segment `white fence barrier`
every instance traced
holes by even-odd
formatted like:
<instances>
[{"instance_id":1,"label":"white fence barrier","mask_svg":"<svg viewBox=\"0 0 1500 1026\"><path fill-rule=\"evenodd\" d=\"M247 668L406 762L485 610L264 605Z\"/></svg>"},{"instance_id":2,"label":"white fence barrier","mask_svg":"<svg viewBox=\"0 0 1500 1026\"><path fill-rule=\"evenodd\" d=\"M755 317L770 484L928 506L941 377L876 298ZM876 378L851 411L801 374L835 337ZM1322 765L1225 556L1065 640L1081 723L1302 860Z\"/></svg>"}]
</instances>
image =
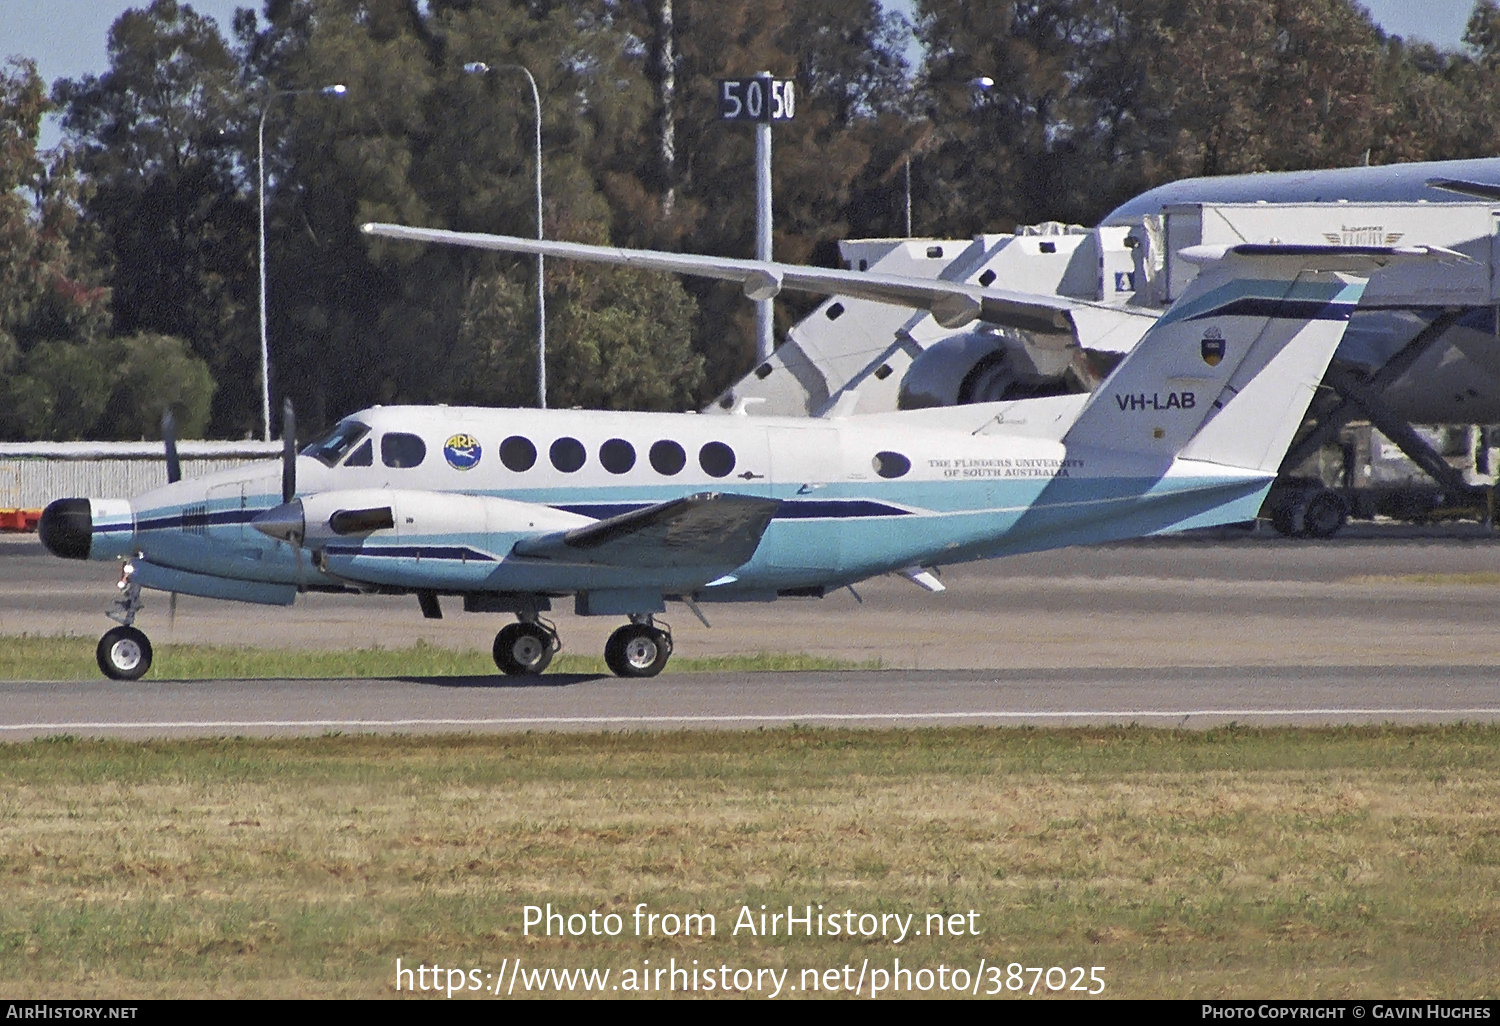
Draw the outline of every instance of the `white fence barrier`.
<instances>
[{"instance_id":1,"label":"white fence barrier","mask_svg":"<svg viewBox=\"0 0 1500 1026\"><path fill-rule=\"evenodd\" d=\"M41 509L54 499L67 497L128 498L166 483L165 454L161 443L64 442L60 443L0 443L0 509ZM184 478L198 477L259 460L280 458L281 443L184 441L177 445Z\"/></svg>"}]
</instances>

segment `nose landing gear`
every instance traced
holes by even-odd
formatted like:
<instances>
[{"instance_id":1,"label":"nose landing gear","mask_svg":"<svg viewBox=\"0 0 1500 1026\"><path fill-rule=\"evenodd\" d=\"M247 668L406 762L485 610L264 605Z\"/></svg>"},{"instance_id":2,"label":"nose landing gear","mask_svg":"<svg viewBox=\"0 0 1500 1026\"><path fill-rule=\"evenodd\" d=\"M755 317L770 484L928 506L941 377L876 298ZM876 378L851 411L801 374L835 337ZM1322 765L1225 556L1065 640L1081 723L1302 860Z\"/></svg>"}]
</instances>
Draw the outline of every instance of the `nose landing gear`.
<instances>
[{"instance_id":1,"label":"nose landing gear","mask_svg":"<svg viewBox=\"0 0 1500 1026\"><path fill-rule=\"evenodd\" d=\"M545 671L554 655L562 646L555 630L538 618L507 625L496 634L493 650L493 658L498 668L508 676L538 675Z\"/></svg>"},{"instance_id":2,"label":"nose landing gear","mask_svg":"<svg viewBox=\"0 0 1500 1026\"><path fill-rule=\"evenodd\" d=\"M101 671L108 677L115 680L137 680L150 669L153 655L152 646L144 633L133 627L133 620L143 605L140 596L141 586L132 579L134 568L128 561L122 564L120 580L117 585L120 593L106 615L121 625L103 634L96 649L96 661Z\"/></svg>"},{"instance_id":3,"label":"nose landing gear","mask_svg":"<svg viewBox=\"0 0 1500 1026\"><path fill-rule=\"evenodd\" d=\"M149 670L153 656L152 647L145 633L130 626L119 626L108 631L101 637L96 650L96 660L102 672L108 677L115 680L137 680Z\"/></svg>"},{"instance_id":4,"label":"nose landing gear","mask_svg":"<svg viewBox=\"0 0 1500 1026\"><path fill-rule=\"evenodd\" d=\"M604 656L609 669L618 676L639 678L656 676L664 668L672 652L671 633L656 626L649 614L640 617L632 616L632 622L621 627L610 636L606 645Z\"/></svg>"}]
</instances>

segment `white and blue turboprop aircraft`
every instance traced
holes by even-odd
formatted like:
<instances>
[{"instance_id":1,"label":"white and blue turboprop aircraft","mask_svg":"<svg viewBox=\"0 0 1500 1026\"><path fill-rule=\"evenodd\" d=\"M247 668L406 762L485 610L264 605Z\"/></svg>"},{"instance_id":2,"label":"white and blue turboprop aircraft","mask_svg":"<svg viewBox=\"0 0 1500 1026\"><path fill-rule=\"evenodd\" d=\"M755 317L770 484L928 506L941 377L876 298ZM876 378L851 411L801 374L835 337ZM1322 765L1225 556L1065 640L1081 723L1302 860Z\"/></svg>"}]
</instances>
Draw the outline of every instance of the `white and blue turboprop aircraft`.
<instances>
[{"instance_id":1,"label":"white and blue turboprop aircraft","mask_svg":"<svg viewBox=\"0 0 1500 1026\"><path fill-rule=\"evenodd\" d=\"M109 615L120 623L98 643L98 665L112 679L137 679L152 662L149 639L133 626L142 588L285 606L303 589L416 594L425 616L441 616L440 597L460 597L466 611L512 613L518 618L495 636L494 661L507 674L540 674L561 643L544 617L552 599L573 594L578 614L627 616L606 646L605 661L619 676L654 676L672 654L672 637L653 620L669 600L698 603L816 596L875 575L898 572L930 590L942 590L931 569L939 565L1248 520L1256 514L1373 269L1395 260L1434 258L1430 248L1244 245L1191 251L1203 271L1093 394L815 420L621 412L380 406L349 416L297 455L289 421L283 460L180 481L168 432L169 484L131 500L57 499L39 523L42 542L59 557L122 561L121 594ZM782 265L738 261L748 288L790 275ZM893 291L928 288L931 282L894 281Z\"/></svg>"}]
</instances>

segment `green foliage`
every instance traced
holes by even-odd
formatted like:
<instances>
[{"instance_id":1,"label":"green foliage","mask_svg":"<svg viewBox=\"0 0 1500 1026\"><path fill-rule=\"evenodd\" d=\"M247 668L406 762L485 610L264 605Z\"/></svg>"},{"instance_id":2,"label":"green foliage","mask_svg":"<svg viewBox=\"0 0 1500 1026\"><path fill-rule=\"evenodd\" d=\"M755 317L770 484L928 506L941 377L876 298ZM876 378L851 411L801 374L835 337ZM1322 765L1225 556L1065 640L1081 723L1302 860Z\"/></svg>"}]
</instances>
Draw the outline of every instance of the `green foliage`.
<instances>
[{"instance_id":1,"label":"green foliage","mask_svg":"<svg viewBox=\"0 0 1500 1026\"><path fill-rule=\"evenodd\" d=\"M215 384L207 367L179 338L143 333L131 336L103 338L84 343L52 341L38 343L16 362L14 370L0 384L0 436L41 440L100 439L141 440L158 438L160 413L169 405L176 411L180 435L191 438L204 434Z\"/></svg>"},{"instance_id":2,"label":"green foliage","mask_svg":"<svg viewBox=\"0 0 1500 1026\"><path fill-rule=\"evenodd\" d=\"M155 0L148 8L127 10L112 26L109 41L110 69L101 76L59 81L53 90L81 167L95 187L87 208L109 251L115 329L184 337L216 376L242 385L221 390L212 415L216 434L244 435L257 426L258 345L255 312L254 204L247 180L255 168L232 143L254 138L240 64L213 22L174 0Z\"/></svg>"},{"instance_id":3,"label":"green foliage","mask_svg":"<svg viewBox=\"0 0 1500 1026\"><path fill-rule=\"evenodd\" d=\"M0 439L153 438L162 408L168 402L182 407L180 421L188 434L200 433L206 425L208 402L216 386L207 368L174 337L139 334L126 338L111 337L110 290L103 282L101 242L84 209L93 197L78 172L73 152L38 154L36 144L41 115L51 108L40 80L30 62L10 62L0 77L0 186L0 240L8 257L0 263Z\"/></svg>"},{"instance_id":4,"label":"green foliage","mask_svg":"<svg viewBox=\"0 0 1500 1026\"><path fill-rule=\"evenodd\" d=\"M23 258L0 266L0 368L25 376L9 389L38 411L97 401L81 383L70 400L48 391L64 363L56 352L27 357L34 345L141 332L182 337L216 380L208 431L237 436L258 428L255 128L265 116L269 333L273 393L291 395L310 430L371 402L533 403L533 265L473 251L364 238L357 224L377 220L530 236L537 231L533 98L522 65L536 75L543 147L541 228L547 237L745 257L753 246L752 132L717 121L715 79L765 70L797 81L798 118L776 128L775 257L792 262L833 263L838 239L902 233L904 168L911 162L916 232L963 236L1046 219L1091 223L1126 197L1181 176L1488 155L1500 151L1500 4L1478 0L1460 53L1385 37L1353 0L919 0L915 30L927 58L915 80L905 58L911 27L874 0L575 0L275 0L236 15L232 40L179 0L158 0L122 15L111 30L109 71L55 86L72 150L45 161L23 143L0 157L0 243ZM549 403L559 406L671 409L702 404L751 364L753 308L732 285L577 268L548 263ZM4 122L17 140L32 139L47 100L34 77L11 73ZM803 307L785 297L776 306L783 328ZM49 197L32 216L18 189ZM339 100L319 92L336 81L349 89ZM980 95L968 83L983 75L996 84Z\"/></svg>"}]
</instances>

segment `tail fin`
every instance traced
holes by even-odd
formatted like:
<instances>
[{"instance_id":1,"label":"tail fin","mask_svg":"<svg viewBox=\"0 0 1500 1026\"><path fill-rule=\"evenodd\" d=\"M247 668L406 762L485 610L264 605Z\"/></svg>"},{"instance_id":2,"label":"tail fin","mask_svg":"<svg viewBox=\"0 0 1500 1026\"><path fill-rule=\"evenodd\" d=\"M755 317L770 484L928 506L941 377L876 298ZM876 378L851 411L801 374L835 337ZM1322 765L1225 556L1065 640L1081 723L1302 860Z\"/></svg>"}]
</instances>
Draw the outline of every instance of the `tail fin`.
<instances>
[{"instance_id":1,"label":"tail fin","mask_svg":"<svg viewBox=\"0 0 1500 1026\"><path fill-rule=\"evenodd\" d=\"M1274 471L1292 440L1372 272L1378 266L1400 257L1430 257L1428 250L1374 247L1246 245L1235 247L1195 247L1181 252L1182 257L1207 266L1100 386L1067 433L1064 443L1158 455L1166 461L1175 455L1243 468Z\"/></svg>"}]
</instances>

